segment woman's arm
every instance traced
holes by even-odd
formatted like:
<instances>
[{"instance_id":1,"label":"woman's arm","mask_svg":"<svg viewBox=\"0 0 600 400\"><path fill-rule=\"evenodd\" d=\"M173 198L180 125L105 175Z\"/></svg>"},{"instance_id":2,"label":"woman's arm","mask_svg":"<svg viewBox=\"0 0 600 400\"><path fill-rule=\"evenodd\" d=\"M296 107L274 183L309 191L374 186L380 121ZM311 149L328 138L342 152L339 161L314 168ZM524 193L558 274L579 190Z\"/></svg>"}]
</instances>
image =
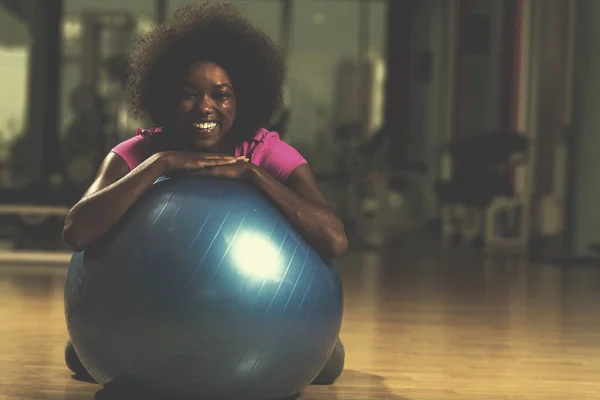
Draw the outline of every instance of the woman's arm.
<instances>
[{"instance_id":1,"label":"woman's arm","mask_svg":"<svg viewBox=\"0 0 600 400\"><path fill-rule=\"evenodd\" d=\"M164 152L154 154L130 171L124 160L118 155L111 152L102 163L95 181L86 192L82 198L70 211L67 215L63 231L63 240L66 245L77 251L81 250L102 237L153 184L159 177L170 171L194 171L211 166L236 164L246 158L217 154L209 154L194 152Z\"/></svg>"},{"instance_id":2,"label":"woman's arm","mask_svg":"<svg viewBox=\"0 0 600 400\"><path fill-rule=\"evenodd\" d=\"M248 163L249 172L248 177L253 184L271 198L275 202L290 221L324 257L335 259L343 255L348 250L348 242L343 223L318 188L313 174L309 166L304 164L295 169L287 179L285 185L277 180L264 170Z\"/></svg>"},{"instance_id":3,"label":"woman's arm","mask_svg":"<svg viewBox=\"0 0 600 400\"><path fill-rule=\"evenodd\" d=\"M80 251L104 235L125 213L139 198L166 170L166 159L157 154L150 157L134 169L130 171L128 166L120 156L111 152L107 156L101 165L95 180L79 202L75 204L68 214L66 218L62 236L65 244L76 251Z\"/></svg>"}]
</instances>

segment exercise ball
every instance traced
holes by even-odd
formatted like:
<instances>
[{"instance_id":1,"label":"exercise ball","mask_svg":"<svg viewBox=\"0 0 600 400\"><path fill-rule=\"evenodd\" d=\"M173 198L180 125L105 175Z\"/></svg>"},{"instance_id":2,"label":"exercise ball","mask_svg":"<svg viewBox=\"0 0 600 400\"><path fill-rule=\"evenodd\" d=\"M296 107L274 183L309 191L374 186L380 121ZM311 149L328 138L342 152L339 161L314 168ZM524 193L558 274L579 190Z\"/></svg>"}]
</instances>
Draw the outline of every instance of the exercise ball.
<instances>
[{"instance_id":1,"label":"exercise ball","mask_svg":"<svg viewBox=\"0 0 600 400\"><path fill-rule=\"evenodd\" d=\"M81 362L97 382L103 385L113 382L175 396L268 399L290 396L302 391L318 374L333 350L341 325L343 302L341 282L335 265L319 256L268 198L252 186L238 181L189 176L158 180L102 239L83 251L74 253L67 271L65 289L65 312L69 334Z\"/></svg>"}]
</instances>

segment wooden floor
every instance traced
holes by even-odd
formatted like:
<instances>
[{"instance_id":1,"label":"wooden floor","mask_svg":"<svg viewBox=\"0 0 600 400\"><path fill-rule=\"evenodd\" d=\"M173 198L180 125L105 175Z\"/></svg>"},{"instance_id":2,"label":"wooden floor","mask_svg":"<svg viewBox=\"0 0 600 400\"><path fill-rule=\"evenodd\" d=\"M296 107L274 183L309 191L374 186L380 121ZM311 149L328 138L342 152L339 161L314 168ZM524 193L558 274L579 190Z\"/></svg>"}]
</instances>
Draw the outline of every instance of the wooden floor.
<instances>
[{"instance_id":1,"label":"wooden floor","mask_svg":"<svg viewBox=\"0 0 600 400\"><path fill-rule=\"evenodd\" d=\"M350 252L343 263L346 298L346 307L342 336L347 352L347 370L335 385L328 387L310 387L302 399L450 400L541 399L573 400L600 399L600 269L531 265L526 262L484 260L475 256L398 256ZM63 291L64 266L42 267L0 266L0 399L21 399L66 400L85 399L120 400L116 395L101 391L99 386L73 381L63 362L63 347L67 337L63 313Z\"/></svg>"}]
</instances>

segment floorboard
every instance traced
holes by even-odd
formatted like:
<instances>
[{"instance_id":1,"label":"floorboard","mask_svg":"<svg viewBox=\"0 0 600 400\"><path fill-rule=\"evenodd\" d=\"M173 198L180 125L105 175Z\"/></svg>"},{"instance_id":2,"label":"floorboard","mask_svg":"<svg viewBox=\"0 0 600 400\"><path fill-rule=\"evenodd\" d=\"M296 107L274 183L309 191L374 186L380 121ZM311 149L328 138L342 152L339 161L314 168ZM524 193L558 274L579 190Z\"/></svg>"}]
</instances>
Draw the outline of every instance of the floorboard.
<instances>
[{"instance_id":1,"label":"floorboard","mask_svg":"<svg viewBox=\"0 0 600 400\"><path fill-rule=\"evenodd\" d=\"M335 386L309 387L301 399L344 400L390 399L395 400L475 400L600 399L600 269L539 265L519 260L486 258L478 256L432 254L408 255L350 252L341 263L345 290L345 312L342 334L347 353L346 370ZM121 400L118 393L105 392L98 386L73 380L63 361L64 344L67 338L63 308L64 264L54 266L16 265L0 265L0 399L74 400L78 399Z\"/></svg>"}]
</instances>

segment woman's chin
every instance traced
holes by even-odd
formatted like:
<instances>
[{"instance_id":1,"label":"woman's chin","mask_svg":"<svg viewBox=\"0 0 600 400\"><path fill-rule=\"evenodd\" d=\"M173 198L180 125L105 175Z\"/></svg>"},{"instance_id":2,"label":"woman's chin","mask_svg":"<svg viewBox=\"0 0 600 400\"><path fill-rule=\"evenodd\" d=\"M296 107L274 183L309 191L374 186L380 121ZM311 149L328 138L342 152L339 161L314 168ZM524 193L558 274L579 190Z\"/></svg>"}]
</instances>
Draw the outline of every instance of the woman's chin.
<instances>
[{"instance_id":1,"label":"woman's chin","mask_svg":"<svg viewBox=\"0 0 600 400\"><path fill-rule=\"evenodd\" d=\"M200 133L193 131L187 131L181 135L181 138L186 145L192 147L203 148L207 148L211 147L215 145L220 141L220 137L218 132L212 133Z\"/></svg>"},{"instance_id":2,"label":"woman's chin","mask_svg":"<svg viewBox=\"0 0 600 400\"><path fill-rule=\"evenodd\" d=\"M215 151L219 146L221 139L218 135L210 137L200 137L196 136L190 139L190 143L193 147L199 150L204 150L208 151L210 150Z\"/></svg>"},{"instance_id":3,"label":"woman's chin","mask_svg":"<svg viewBox=\"0 0 600 400\"><path fill-rule=\"evenodd\" d=\"M218 152L220 147L224 146L222 132L218 128L211 132L202 132L194 130L186 130L181 136L186 147L197 151L214 152Z\"/></svg>"}]
</instances>

